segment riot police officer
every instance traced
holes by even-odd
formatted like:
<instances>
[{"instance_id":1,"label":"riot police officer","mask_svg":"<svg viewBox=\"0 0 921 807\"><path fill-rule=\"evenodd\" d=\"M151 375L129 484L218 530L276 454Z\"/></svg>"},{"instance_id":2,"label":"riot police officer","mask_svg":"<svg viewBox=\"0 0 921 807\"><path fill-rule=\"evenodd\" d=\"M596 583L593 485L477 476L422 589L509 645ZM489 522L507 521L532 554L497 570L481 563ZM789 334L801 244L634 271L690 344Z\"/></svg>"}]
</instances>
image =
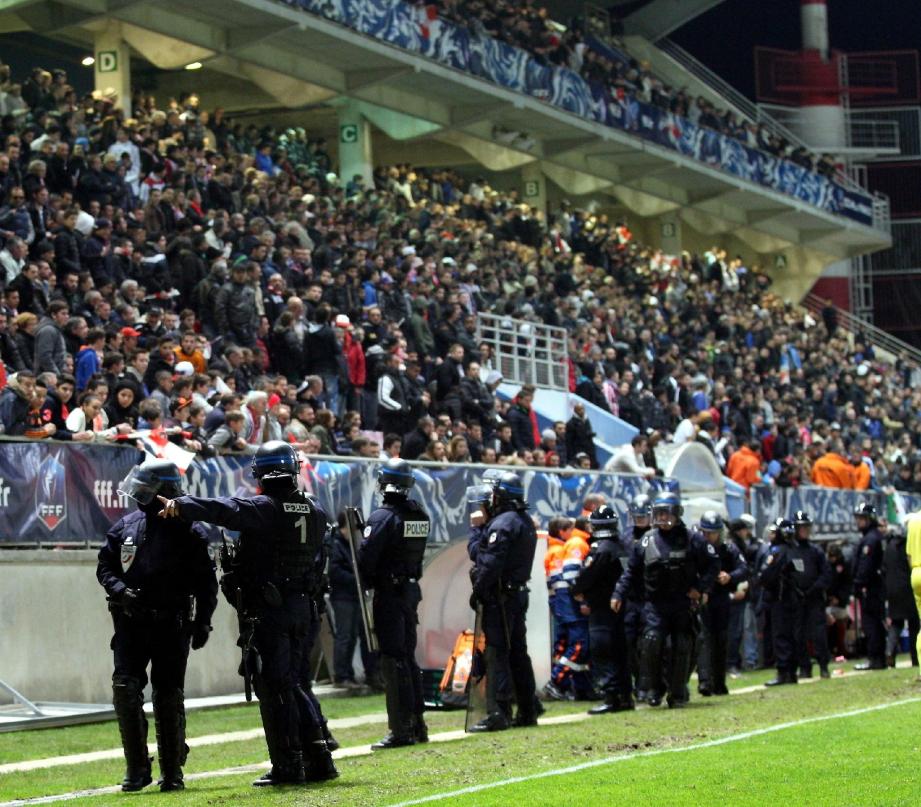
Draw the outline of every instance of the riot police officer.
<instances>
[{"instance_id":1,"label":"riot police officer","mask_svg":"<svg viewBox=\"0 0 921 807\"><path fill-rule=\"evenodd\" d=\"M878 527L878 515L875 507L870 502L862 502L854 509L855 519L861 536L854 559L854 589L859 599L867 650L867 662L854 666L858 670L881 670L886 668L885 651L886 632L885 623L885 591L882 567L884 556L883 536Z\"/></svg>"},{"instance_id":2,"label":"riot police officer","mask_svg":"<svg viewBox=\"0 0 921 807\"><path fill-rule=\"evenodd\" d=\"M157 494L171 496L182 493L179 469L170 461L156 460L135 467L119 486L119 492L136 502L139 508L113 524L98 555L97 578L107 592L115 633L111 645L114 654L113 699L126 761L126 771L121 790L137 791L151 783L151 761L147 753L147 722L143 710L143 691L147 681L147 665L151 666L152 695L161 779L159 785L161 792L184 789L182 769L188 749L185 745L184 680L189 648L199 649L207 642L211 629L210 620L216 606L217 585L214 562L209 557L206 531L196 523L173 530L154 517L159 509Z\"/></svg>"},{"instance_id":3,"label":"riot police officer","mask_svg":"<svg viewBox=\"0 0 921 807\"><path fill-rule=\"evenodd\" d=\"M633 542L628 538L622 540L618 531L619 521L616 512L609 505L602 505L590 516L591 534L591 547L578 576L571 588L571 594L589 610L589 637L592 654L592 672L595 689L604 697L604 702L590 709L589 714L596 715L633 709L632 684L628 662L623 610L615 614L611 607L611 599L615 586L623 571L633 550Z\"/></svg>"},{"instance_id":4,"label":"riot police officer","mask_svg":"<svg viewBox=\"0 0 921 807\"><path fill-rule=\"evenodd\" d=\"M536 725L538 715L533 668L528 654L526 636L526 616L528 605L528 587L537 541L535 528L527 514L522 483L514 472L504 472L494 481L492 499L488 509L490 518L476 551L475 565L472 573L473 597L483 605L483 620L486 642L487 716L469 729L475 732L498 731L511 727ZM512 701L517 702L517 713L512 720Z\"/></svg>"},{"instance_id":5,"label":"riot police officer","mask_svg":"<svg viewBox=\"0 0 921 807\"><path fill-rule=\"evenodd\" d=\"M793 521L779 517L771 534L771 543L762 553L758 572L763 604L768 613L773 651L777 673L775 678L766 682L766 686L797 684L796 661L794 643L794 630L796 610L796 598L792 576L793 566L790 553L795 531Z\"/></svg>"},{"instance_id":6,"label":"riot police officer","mask_svg":"<svg viewBox=\"0 0 921 807\"><path fill-rule=\"evenodd\" d=\"M645 628L643 613L643 593L640 586L634 586L633 590L626 593L624 624L627 644L630 672L638 699L643 700L646 694L639 688L640 673L639 662L639 644ZM634 548L639 547L643 537L651 527L652 501L647 494L636 494L629 503L629 513L632 525L629 535Z\"/></svg>"},{"instance_id":7,"label":"riot police officer","mask_svg":"<svg viewBox=\"0 0 921 807\"><path fill-rule=\"evenodd\" d=\"M719 569L713 589L707 603L701 610L701 639L698 650L698 690L702 696L727 695L726 678L730 614L732 596L748 576L748 569L735 543L724 541L724 520L718 512L711 510L702 514L698 525L701 536L715 549L719 562Z\"/></svg>"},{"instance_id":8,"label":"riot police officer","mask_svg":"<svg viewBox=\"0 0 921 807\"><path fill-rule=\"evenodd\" d=\"M420 504L408 498L415 481L410 465L402 459L390 459L378 471L378 485L384 503L369 516L358 553L358 564L364 584L374 589L373 614L381 655L380 666L385 686L389 733L371 748L378 750L400 747L428 741L427 728L423 718L424 704L421 673L415 659L417 635L417 611L421 598L420 580L423 559L430 528L430 519Z\"/></svg>"},{"instance_id":9,"label":"riot police officer","mask_svg":"<svg viewBox=\"0 0 921 807\"><path fill-rule=\"evenodd\" d=\"M616 586L612 602L615 612L619 612L627 595L634 585L642 584L645 594L644 616L645 628L641 643L641 685L648 705L657 706L662 702L662 669L666 640L671 639L671 662L667 678L668 704L670 708L684 707L688 701L687 680L690 672L694 643L694 613L701 603L705 602L718 574L718 562L715 548L698 535L691 535L681 518L683 510L677 494L667 492L658 494L652 505L653 529L645 535Z\"/></svg>"},{"instance_id":10,"label":"riot police officer","mask_svg":"<svg viewBox=\"0 0 921 807\"><path fill-rule=\"evenodd\" d=\"M231 572L222 578L222 589L240 588L243 613L254 627L241 671L250 673L259 702L272 769L252 784L259 786L295 784L338 777L315 710L298 682L307 637L316 616L312 601L317 589L317 563L329 518L314 499L297 488L300 462L292 445L281 441L269 441L258 448L252 460L252 472L262 491L254 497L203 498L187 496L169 499L161 496L163 518L199 520L240 532L237 555Z\"/></svg>"},{"instance_id":11,"label":"riot police officer","mask_svg":"<svg viewBox=\"0 0 921 807\"><path fill-rule=\"evenodd\" d=\"M793 585L797 600L794 627L794 637L799 678L812 678L812 666L807 643L812 642L822 678L830 678L828 666L830 658L828 647L825 608L826 592L832 583L832 570L824 552L810 541L813 520L806 511L799 510L794 515L795 540L790 549Z\"/></svg>"}]
</instances>

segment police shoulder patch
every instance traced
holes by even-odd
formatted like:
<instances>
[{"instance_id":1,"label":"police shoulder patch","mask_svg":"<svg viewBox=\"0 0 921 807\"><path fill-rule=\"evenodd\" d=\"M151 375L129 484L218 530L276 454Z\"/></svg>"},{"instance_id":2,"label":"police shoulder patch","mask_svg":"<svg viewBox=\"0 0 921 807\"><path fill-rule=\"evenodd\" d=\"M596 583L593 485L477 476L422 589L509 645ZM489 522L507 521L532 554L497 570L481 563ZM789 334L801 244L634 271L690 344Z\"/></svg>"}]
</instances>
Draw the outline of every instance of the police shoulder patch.
<instances>
[{"instance_id":1,"label":"police shoulder patch","mask_svg":"<svg viewBox=\"0 0 921 807\"><path fill-rule=\"evenodd\" d=\"M364 530L362 535L366 538L370 536L372 532L372 527L371 525L367 525Z\"/></svg>"},{"instance_id":2,"label":"police shoulder patch","mask_svg":"<svg viewBox=\"0 0 921 807\"><path fill-rule=\"evenodd\" d=\"M586 559L584 564L585 568L587 568L591 566L594 560L594 556L593 555L589 555Z\"/></svg>"},{"instance_id":3,"label":"police shoulder patch","mask_svg":"<svg viewBox=\"0 0 921 807\"><path fill-rule=\"evenodd\" d=\"M774 555L772 554L768 556L766 560L767 565L769 565L773 563L774 559Z\"/></svg>"},{"instance_id":4,"label":"police shoulder patch","mask_svg":"<svg viewBox=\"0 0 921 807\"><path fill-rule=\"evenodd\" d=\"M715 557L716 556L716 552L714 546L708 542L707 546L707 550L710 555Z\"/></svg>"},{"instance_id":5,"label":"police shoulder patch","mask_svg":"<svg viewBox=\"0 0 921 807\"><path fill-rule=\"evenodd\" d=\"M494 544L497 539L498 535L497 531L494 531L488 535L488 544Z\"/></svg>"},{"instance_id":6,"label":"police shoulder patch","mask_svg":"<svg viewBox=\"0 0 921 807\"><path fill-rule=\"evenodd\" d=\"M649 536L647 535L642 538L641 545L646 548L649 544Z\"/></svg>"},{"instance_id":7,"label":"police shoulder patch","mask_svg":"<svg viewBox=\"0 0 921 807\"><path fill-rule=\"evenodd\" d=\"M869 555L871 550L869 545L868 545L864 547L863 552L865 555Z\"/></svg>"}]
</instances>

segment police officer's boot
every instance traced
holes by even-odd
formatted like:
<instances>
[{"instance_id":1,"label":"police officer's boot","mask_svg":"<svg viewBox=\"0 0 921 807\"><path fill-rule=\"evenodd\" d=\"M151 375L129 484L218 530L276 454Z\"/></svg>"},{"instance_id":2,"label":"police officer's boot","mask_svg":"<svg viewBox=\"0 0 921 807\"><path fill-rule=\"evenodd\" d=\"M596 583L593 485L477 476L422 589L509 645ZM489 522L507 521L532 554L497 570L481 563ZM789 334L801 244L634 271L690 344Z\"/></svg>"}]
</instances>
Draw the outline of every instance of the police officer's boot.
<instances>
[{"instance_id":1,"label":"police officer's boot","mask_svg":"<svg viewBox=\"0 0 921 807\"><path fill-rule=\"evenodd\" d=\"M337 778L339 774L333 761L333 757L323 737L323 731L321 727L307 729L302 735L304 746L304 776L308 782L324 782L328 780Z\"/></svg>"},{"instance_id":2,"label":"police officer's boot","mask_svg":"<svg viewBox=\"0 0 921 807\"><path fill-rule=\"evenodd\" d=\"M779 671L775 678L765 682L765 686L770 687L797 684L798 682L796 675L789 671Z\"/></svg>"},{"instance_id":3,"label":"police officer's boot","mask_svg":"<svg viewBox=\"0 0 921 807\"><path fill-rule=\"evenodd\" d=\"M388 716L389 732L384 738L371 746L372 750L381 750L406 746L415 744L414 731L415 716L409 707L408 700L403 694L404 682L400 680L403 672L403 663L389 656L381 656L381 672L385 681L386 693L386 705Z\"/></svg>"},{"instance_id":4,"label":"police officer's boot","mask_svg":"<svg viewBox=\"0 0 921 807\"><path fill-rule=\"evenodd\" d=\"M714 675L713 664L713 636L705 625L701 632L698 648L697 668L698 676L698 691L700 695L708 697L714 694L713 679Z\"/></svg>"},{"instance_id":5,"label":"police officer's boot","mask_svg":"<svg viewBox=\"0 0 921 807\"><path fill-rule=\"evenodd\" d=\"M252 783L255 787L304 784L306 780L302 752L291 747L290 741L283 724L283 718L287 705L286 696L276 691L271 691L257 685L257 693L266 741L272 766L268 772Z\"/></svg>"},{"instance_id":6,"label":"police officer's boot","mask_svg":"<svg viewBox=\"0 0 921 807\"><path fill-rule=\"evenodd\" d=\"M415 715L414 728L414 739L417 744L425 743L429 743L428 728L422 714Z\"/></svg>"},{"instance_id":7,"label":"police officer's boot","mask_svg":"<svg viewBox=\"0 0 921 807\"><path fill-rule=\"evenodd\" d=\"M498 695L497 678L498 680L496 653L495 649L487 646L484 654L486 662L486 701L487 715L468 729L471 733L478 733L508 730L511 726L511 703L499 700Z\"/></svg>"},{"instance_id":8,"label":"police officer's boot","mask_svg":"<svg viewBox=\"0 0 921 807\"><path fill-rule=\"evenodd\" d=\"M176 688L164 690L154 690L152 698L156 730L159 764L161 777L158 783L162 792L181 790L185 787L183 779L182 763L186 754L184 739L184 723L183 690Z\"/></svg>"},{"instance_id":9,"label":"police officer's boot","mask_svg":"<svg viewBox=\"0 0 921 807\"><path fill-rule=\"evenodd\" d=\"M645 693L645 700L651 706L659 706L662 701L661 681L662 671L662 655L664 647L664 637L658 633L648 632L643 635L638 644L640 651L640 668L639 689Z\"/></svg>"},{"instance_id":10,"label":"police officer's boot","mask_svg":"<svg viewBox=\"0 0 921 807\"><path fill-rule=\"evenodd\" d=\"M277 764L273 761L272 769L251 784L256 787L294 785L301 785L306 783L302 751L288 751Z\"/></svg>"},{"instance_id":11,"label":"police officer's boot","mask_svg":"<svg viewBox=\"0 0 921 807\"><path fill-rule=\"evenodd\" d=\"M117 718L126 761L126 772L120 788L126 792L139 791L152 782L151 769L152 758L148 756L147 742L148 724L143 711L143 691L138 679L127 676L113 676L113 704Z\"/></svg>"}]
</instances>

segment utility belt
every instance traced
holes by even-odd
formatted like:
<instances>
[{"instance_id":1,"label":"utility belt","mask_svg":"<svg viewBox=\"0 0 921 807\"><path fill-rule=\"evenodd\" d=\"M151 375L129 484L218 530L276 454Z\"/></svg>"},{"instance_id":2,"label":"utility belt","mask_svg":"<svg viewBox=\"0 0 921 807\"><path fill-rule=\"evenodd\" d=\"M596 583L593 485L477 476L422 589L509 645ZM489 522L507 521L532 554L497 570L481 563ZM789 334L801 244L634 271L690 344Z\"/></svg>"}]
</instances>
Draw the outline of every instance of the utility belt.
<instances>
[{"instance_id":1,"label":"utility belt","mask_svg":"<svg viewBox=\"0 0 921 807\"><path fill-rule=\"evenodd\" d=\"M147 622L163 622L171 620L178 620L184 622L191 620L193 611L192 598L188 597L172 605L153 607L135 603L128 607L112 599L108 599L108 609L113 616L124 616L135 620Z\"/></svg>"},{"instance_id":2,"label":"utility belt","mask_svg":"<svg viewBox=\"0 0 921 807\"><path fill-rule=\"evenodd\" d=\"M512 593L525 592L529 591L528 584L526 583L514 583L500 582L500 591L507 594ZM568 588L568 584L564 584L563 587Z\"/></svg>"},{"instance_id":3,"label":"utility belt","mask_svg":"<svg viewBox=\"0 0 921 807\"><path fill-rule=\"evenodd\" d=\"M382 591L394 591L404 588L408 585L417 584L419 581L418 577L401 575L386 575L379 578L375 581L375 589Z\"/></svg>"}]
</instances>

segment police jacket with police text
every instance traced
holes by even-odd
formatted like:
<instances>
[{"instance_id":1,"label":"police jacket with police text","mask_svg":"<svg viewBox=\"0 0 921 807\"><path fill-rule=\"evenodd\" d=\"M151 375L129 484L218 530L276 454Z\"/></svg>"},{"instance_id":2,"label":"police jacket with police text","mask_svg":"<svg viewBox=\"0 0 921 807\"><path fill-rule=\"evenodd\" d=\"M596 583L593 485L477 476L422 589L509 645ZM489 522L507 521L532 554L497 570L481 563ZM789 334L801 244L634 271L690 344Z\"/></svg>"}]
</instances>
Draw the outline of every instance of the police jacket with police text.
<instances>
[{"instance_id":1,"label":"police jacket with police text","mask_svg":"<svg viewBox=\"0 0 921 807\"><path fill-rule=\"evenodd\" d=\"M282 594L312 593L317 587L317 558L323 553L323 540L327 525L327 515L313 498L294 488L274 495L260 494L249 498L239 497L204 498L183 496L176 499L181 517L186 520L199 520L240 532L238 563L247 589L261 589L270 582Z\"/></svg>"},{"instance_id":2,"label":"police jacket with police text","mask_svg":"<svg viewBox=\"0 0 921 807\"><path fill-rule=\"evenodd\" d=\"M797 540L789 547L788 552L792 566L791 573L793 584L800 595L809 599L824 599L825 593L830 587L832 582L832 570L825 554L821 548L807 540Z\"/></svg>"},{"instance_id":3,"label":"police jacket with police text","mask_svg":"<svg viewBox=\"0 0 921 807\"><path fill-rule=\"evenodd\" d=\"M130 513L115 523L106 534L106 539L98 554L97 579L111 598L118 599L127 587L138 592L138 605L142 608L180 612L188 609L190 596L195 597L197 621L208 623L217 603L217 583L214 563L208 553L207 533L200 524L174 524L138 511Z\"/></svg>"},{"instance_id":4,"label":"police jacket with police text","mask_svg":"<svg viewBox=\"0 0 921 807\"><path fill-rule=\"evenodd\" d=\"M655 528L648 532L634 551L626 570L617 583L615 595L619 600L625 600L635 586L642 586L647 602L682 601L691 589L695 589L702 594L711 592L720 567L714 547L697 535L691 535L683 522L679 522L672 530L665 531Z\"/></svg>"},{"instance_id":5,"label":"police jacket with police text","mask_svg":"<svg viewBox=\"0 0 921 807\"><path fill-rule=\"evenodd\" d=\"M620 538L603 538L593 542L579 574L571 589L572 595L582 595L593 612L610 609L610 601L616 585L628 563L633 551L632 540Z\"/></svg>"},{"instance_id":6,"label":"police jacket with police text","mask_svg":"<svg viewBox=\"0 0 921 807\"><path fill-rule=\"evenodd\" d=\"M500 513L491 519L485 530L485 540L480 543L473 573L473 587L476 595L486 601L494 599L501 587L513 586L518 587L525 585L530 578L537 542L536 530L526 512L513 510Z\"/></svg>"},{"instance_id":7,"label":"police jacket with police text","mask_svg":"<svg viewBox=\"0 0 921 807\"><path fill-rule=\"evenodd\" d=\"M383 505L372 513L367 520L362 541L358 551L358 562L365 585L379 590L391 585L421 578L424 553L430 530L430 519L418 502L397 496L387 496Z\"/></svg>"},{"instance_id":8,"label":"police jacket with police text","mask_svg":"<svg viewBox=\"0 0 921 807\"><path fill-rule=\"evenodd\" d=\"M881 593L883 589L882 567L884 555L883 537L878 528L874 527L863 534L858 545L854 560L854 588L859 593L864 588L876 593Z\"/></svg>"}]
</instances>

